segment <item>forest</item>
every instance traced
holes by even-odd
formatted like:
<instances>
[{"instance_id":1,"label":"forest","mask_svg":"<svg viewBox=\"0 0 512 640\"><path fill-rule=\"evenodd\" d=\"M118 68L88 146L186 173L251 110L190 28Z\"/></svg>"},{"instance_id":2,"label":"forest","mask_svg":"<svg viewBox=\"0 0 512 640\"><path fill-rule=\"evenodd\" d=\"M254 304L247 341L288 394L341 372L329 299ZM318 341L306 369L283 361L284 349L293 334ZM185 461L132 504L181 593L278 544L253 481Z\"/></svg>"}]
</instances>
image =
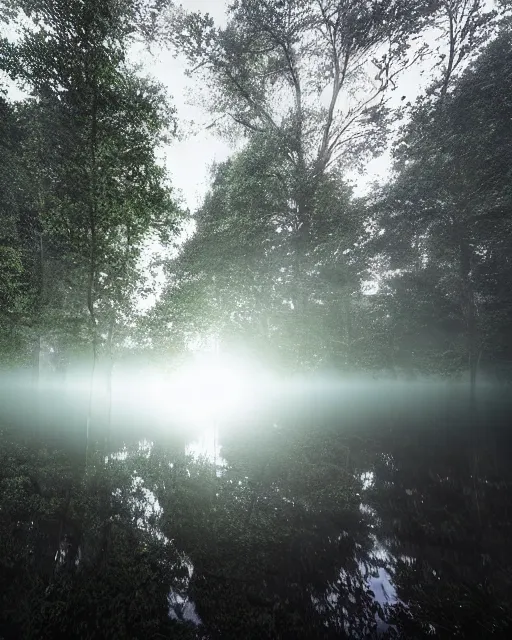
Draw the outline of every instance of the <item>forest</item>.
<instances>
[{"instance_id":1,"label":"forest","mask_svg":"<svg viewBox=\"0 0 512 640\"><path fill-rule=\"evenodd\" d=\"M338 638L508 638L512 629L512 434L510 430L512 370L512 2L508 0L228 0L222 24L209 15L210 0L0 0L0 639L328 640ZM137 60L136 50L165 52L183 61L207 116L207 129L231 146L229 158L212 164L201 204L191 210L164 158L166 150L194 133L178 114L172 91ZM364 181L377 158L387 171Z\"/></svg>"}]
</instances>

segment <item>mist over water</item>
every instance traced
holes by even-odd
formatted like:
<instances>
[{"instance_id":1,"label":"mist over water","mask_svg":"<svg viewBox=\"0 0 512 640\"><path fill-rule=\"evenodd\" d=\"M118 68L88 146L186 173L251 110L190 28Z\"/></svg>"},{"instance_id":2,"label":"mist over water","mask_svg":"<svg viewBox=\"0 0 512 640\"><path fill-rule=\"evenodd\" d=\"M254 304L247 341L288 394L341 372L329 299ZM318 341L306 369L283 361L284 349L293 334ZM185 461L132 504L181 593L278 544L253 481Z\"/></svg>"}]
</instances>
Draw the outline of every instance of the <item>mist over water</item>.
<instances>
[{"instance_id":1,"label":"mist over water","mask_svg":"<svg viewBox=\"0 0 512 640\"><path fill-rule=\"evenodd\" d=\"M187 397L183 400L183 387L164 375L148 374L143 370L139 372L114 372L110 394L104 380L97 375L92 410L101 419L101 412L110 411L111 432L118 435L140 429L144 432L197 431L201 422L219 419L225 422L241 420L245 422L257 417L277 415L296 416L310 415L314 421L323 421L339 416L340 424L349 427L377 426L386 427L390 421L412 418L425 424L445 422L462 423L468 419L491 420L501 424L504 419L509 402L508 386L487 380L478 385L476 403L470 403L469 384L465 381L428 377L411 380L371 375L313 374L287 377L269 376L267 380L262 376L249 390L243 389L242 401L226 411L212 407L212 396L204 396L204 385L196 387L193 378L186 389ZM34 383L30 374L24 370L0 374L0 421L24 430L37 424L48 436L70 438L81 437L82 424L87 420L90 396L90 372L76 371L64 377L52 373ZM240 388L231 388L228 380L222 387L224 394L234 400L241 394ZM187 416L181 411L178 400L192 405Z\"/></svg>"},{"instance_id":2,"label":"mist over water","mask_svg":"<svg viewBox=\"0 0 512 640\"><path fill-rule=\"evenodd\" d=\"M467 384L434 380L400 380L313 375L275 381L271 392L256 389L250 404L226 415L204 411L199 421L178 419L169 404L137 389L136 378L113 384L111 419L105 462L114 504L129 515L134 527L165 561L164 577L169 621L202 632L243 610L243 615L263 615L261 623L277 630L290 617L299 621L294 637L311 637L312 630L325 629L325 637L427 637L432 633L466 633L477 623L499 632L509 621L502 613L509 583L503 568L512 565L507 540L512 531L508 518L511 444L506 427L510 403L506 388L490 384L480 386L476 403L470 406ZM87 388L78 381L40 380L37 391L25 374L3 375L0 407L4 456L15 443L37 437L43 446L72 452L70 475L84 449L88 402ZM83 534L75 546L63 547L62 532L44 537L48 556L60 555L59 566L72 561L78 573L85 570L90 552ZM70 540L86 525L76 516L63 522ZM454 622L446 622L454 605L447 602L460 601ZM40 480L42 496L50 496L54 488ZM101 403L94 408L101 415Z\"/></svg>"}]
</instances>

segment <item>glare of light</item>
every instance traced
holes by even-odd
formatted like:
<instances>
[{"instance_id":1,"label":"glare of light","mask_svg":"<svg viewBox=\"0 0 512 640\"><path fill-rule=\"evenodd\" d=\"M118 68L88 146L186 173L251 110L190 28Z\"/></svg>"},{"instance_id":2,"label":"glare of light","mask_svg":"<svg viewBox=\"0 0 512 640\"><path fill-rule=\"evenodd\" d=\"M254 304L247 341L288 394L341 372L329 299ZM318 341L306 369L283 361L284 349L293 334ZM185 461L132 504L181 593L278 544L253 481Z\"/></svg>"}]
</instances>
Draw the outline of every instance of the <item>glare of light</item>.
<instances>
[{"instance_id":1,"label":"glare of light","mask_svg":"<svg viewBox=\"0 0 512 640\"><path fill-rule=\"evenodd\" d=\"M197 362L178 372L171 378L168 398L173 414L183 418L192 417L200 421L218 417L227 417L247 407L250 403L256 381L250 374L239 366L213 361Z\"/></svg>"},{"instance_id":2,"label":"glare of light","mask_svg":"<svg viewBox=\"0 0 512 640\"><path fill-rule=\"evenodd\" d=\"M191 364L176 371L170 376L154 373L137 382L140 400L162 419L176 420L182 423L191 423L201 426L206 425L217 419L231 417L239 412L249 410L262 387L263 376L247 363L205 357L196 359Z\"/></svg>"}]
</instances>

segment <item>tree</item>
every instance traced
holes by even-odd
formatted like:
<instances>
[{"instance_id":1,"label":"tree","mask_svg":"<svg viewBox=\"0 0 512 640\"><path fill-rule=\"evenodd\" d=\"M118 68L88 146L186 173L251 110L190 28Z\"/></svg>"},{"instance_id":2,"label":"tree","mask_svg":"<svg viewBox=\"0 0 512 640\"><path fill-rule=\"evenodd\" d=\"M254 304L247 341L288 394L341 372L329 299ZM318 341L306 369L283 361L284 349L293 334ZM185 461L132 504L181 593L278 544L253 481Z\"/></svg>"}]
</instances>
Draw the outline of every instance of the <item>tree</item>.
<instances>
[{"instance_id":1,"label":"tree","mask_svg":"<svg viewBox=\"0 0 512 640\"><path fill-rule=\"evenodd\" d=\"M115 327L134 314L134 295L142 283L139 260L144 242L154 232L166 242L172 233L177 215L164 170L157 165L155 149L163 140L174 117L160 86L141 78L125 64L126 51L135 26L130 21L134 8L131 4L106 3L56 3L43 1L20 3L34 23L34 29L27 30L12 56L13 75L32 90L31 127L27 126L28 149L23 161L35 177L35 192L29 222L22 222L28 244L37 242L40 270L33 283L38 301L32 312L38 319L38 334L55 341L55 325L62 327L59 351L70 347L69 334L76 352L88 340L93 352L93 378L99 353L106 350L109 361Z\"/></svg>"},{"instance_id":2,"label":"tree","mask_svg":"<svg viewBox=\"0 0 512 640\"><path fill-rule=\"evenodd\" d=\"M454 363L460 358L460 367L469 369L473 396L478 365L485 352L490 356L495 347L491 347L486 336L492 336L497 319L490 294L491 285L501 287L490 274L509 235L507 216L508 183L503 173L502 157L507 157L505 128L509 69L509 57L498 53L510 49L510 36L507 29L494 41L456 83L450 95L446 95L440 104L421 101L396 150L396 178L386 189L376 208L381 211L380 224L387 232L377 240L387 257L386 270L397 273L397 283L407 278L416 288L415 296L431 309L423 328L442 322L448 331L437 349Z\"/></svg>"},{"instance_id":3,"label":"tree","mask_svg":"<svg viewBox=\"0 0 512 640\"><path fill-rule=\"evenodd\" d=\"M167 341L182 346L188 341L217 334L222 348L248 348L270 363L295 367L303 365L316 366L331 354L346 351L341 357L345 366L349 350L346 339L339 340L340 333L350 333L348 326L351 321L350 297L358 288L358 271L361 267L349 249L364 234L362 210L350 202L350 189L338 175L325 176L318 188L314 204L316 214L310 230L309 255L302 257L302 280L297 284L294 250L294 233L287 218L287 208L291 192L290 179L279 153L263 135L253 138L244 149L215 170L212 189L195 217L197 228L193 237L186 242L179 255L167 265L168 284L149 321L154 338L160 334L159 349ZM298 314L295 305L298 287L308 296L309 304Z\"/></svg>"},{"instance_id":4,"label":"tree","mask_svg":"<svg viewBox=\"0 0 512 640\"><path fill-rule=\"evenodd\" d=\"M0 177L7 187L0 202L7 250L1 253L1 267L8 280L1 293L4 304L1 327L20 334L22 344L13 344L17 360L27 367L31 350L36 380L44 360L64 374L72 372L73 361L93 353L87 403L73 395L67 399L64 383L59 388L58 402L51 406L44 393L38 406L26 418L31 425L42 426L34 445L40 446L53 436L73 445L74 481L62 488L65 496L57 513L38 514L37 527L53 526L50 545L55 544L59 558L71 508L85 476L89 490L97 489L99 527L78 532L69 555L76 556L79 546L93 565L97 548L104 549L112 507L109 487L96 476L109 448L110 412L110 377L118 327L134 321L137 292L146 285L140 260L145 241L155 235L166 243L177 228L178 213L165 172L156 161L156 148L165 139L175 118L160 85L141 77L125 63L126 52L133 29L128 3L45 2L16 3L33 22L15 46L6 47L5 69L30 92L30 98L14 105L4 105L9 117L0 152L8 162ZM99 362L105 381L105 394L95 394ZM49 573L57 553L52 549ZM65 400L74 406L69 412ZM71 435L73 424L79 428Z\"/></svg>"},{"instance_id":5,"label":"tree","mask_svg":"<svg viewBox=\"0 0 512 640\"><path fill-rule=\"evenodd\" d=\"M441 101L443 101L453 81L457 77L458 71L466 66L468 61L475 57L481 51L482 45L487 42L495 27L498 16L498 11L494 9L489 11L486 10L487 3L483 0L441 0L439 7L438 20L436 25L441 31L441 44L437 47L438 61L435 66L441 68L441 76L429 90Z\"/></svg>"},{"instance_id":6,"label":"tree","mask_svg":"<svg viewBox=\"0 0 512 640\"><path fill-rule=\"evenodd\" d=\"M228 27L217 30L207 14L178 14L171 33L172 41L188 58L193 71L205 71L205 83L212 96L211 110L225 126L226 117L237 132L242 130L250 139L264 140L268 152L266 161L280 169L268 172L281 181L286 200L280 207L280 228L287 232L290 244L289 259L290 299L294 311L292 325L303 324L299 342L313 334L312 325L306 326L305 319L316 321L316 303L311 297L310 265L314 260L315 236L323 224L321 202L325 186L340 168L359 164L383 146L386 136L386 92L394 86L396 75L423 54L423 48L415 55L409 55L410 36L420 32L434 8L431 3L373 2L368 3L294 0L278 3L243 0L230 6ZM368 74L377 73L372 81Z\"/></svg>"}]
</instances>

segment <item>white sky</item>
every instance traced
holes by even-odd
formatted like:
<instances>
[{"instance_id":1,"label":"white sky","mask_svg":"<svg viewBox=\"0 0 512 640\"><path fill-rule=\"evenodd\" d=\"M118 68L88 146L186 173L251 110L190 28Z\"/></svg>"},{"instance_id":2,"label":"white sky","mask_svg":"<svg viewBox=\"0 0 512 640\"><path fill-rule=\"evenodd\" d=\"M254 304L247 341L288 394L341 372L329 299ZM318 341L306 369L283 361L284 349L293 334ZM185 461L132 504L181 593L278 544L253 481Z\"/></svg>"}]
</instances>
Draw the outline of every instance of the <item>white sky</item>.
<instances>
[{"instance_id":1,"label":"white sky","mask_svg":"<svg viewBox=\"0 0 512 640\"><path fill-rule=\"evenodd\" d=\"M178 123L181 139L173 141L169 147L162 151L163 158L170 175L173 186L182 196L185 204L193 211L200 205L208 189L209 183L209 170L213 162L223 161L233 152L233 148L212 130L205 129L214 119L201 107L202 89L200 78L190 78L186 76L186 60L182 57L175 58L171 52L161 49L148 52L141 47L133 49L132 60L142 64L144 73L155 78L167 88L177 112ZM356 195L362 195L373 181L382 180L386 177L390 162L390 154L386 153L369 162L364 175L353 173L347 176L356 182ZM181 4L186 10L208 12L220 27L226 23L227 0L183 0ZM425 82L416 66L401 77L393 102L398 104L402 95L413 103Z\"/></svg>"},{"instance_id":2,"label":"white sky","mask_svg":"<svg viewBox=\"0 0 512 640\"><path fill-rule=\"evenodd\" d=\"M197 79L187 77L185 73L187 66L184 57L175 58L170 51L160 49L149 53L141 47L133 50L132 61L142 63L144 73L153 77L167 87L171 100L177 111L178 126L182 139L173 141L171 145L163 151L166 166L169 172L173 187L182 194L184 202L193 212L202 201L208 188L209 180L209 169L213 163L225 160L233 152L229 145L211 130L204 130L213 120L199 104L202 90L201 84ZM225 25L227 0L182 0L181 4L186 10L208 12L215 20L218 25Z\"/></svg>"}]
</instances>

